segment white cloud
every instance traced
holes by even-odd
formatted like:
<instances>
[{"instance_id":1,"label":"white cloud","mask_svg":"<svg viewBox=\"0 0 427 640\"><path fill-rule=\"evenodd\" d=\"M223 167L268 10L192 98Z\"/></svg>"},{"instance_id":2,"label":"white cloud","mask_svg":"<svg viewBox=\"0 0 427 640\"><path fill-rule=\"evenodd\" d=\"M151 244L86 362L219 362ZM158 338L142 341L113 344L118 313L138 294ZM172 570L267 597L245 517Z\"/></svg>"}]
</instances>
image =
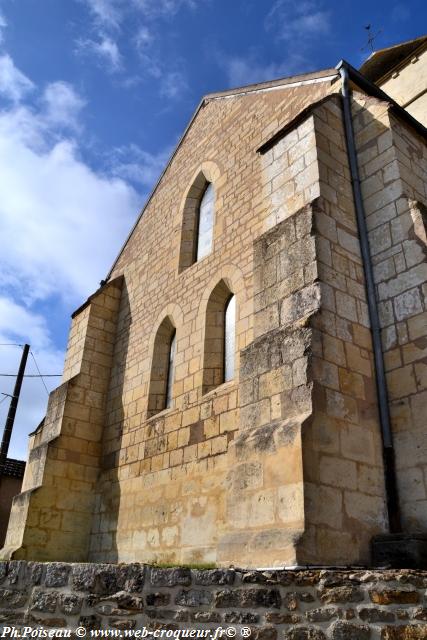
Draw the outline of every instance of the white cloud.
<instances>
[{"instance_id":1,"label":"white cloud","mask_svg":"<svg viewBox=\"0 0 427 640\"><path fill-rule=\"evenodd\" d=\"M48 84L45 90L42 99L45 106L45 116L51 125L57 125L67 127L71 129L79 129L79 115L86 102L78 95L70 83L59 81Z\"/></svg>"},{"instance_id":2,"label":"white cloud","mask_svg":"<svg viewBox=\"0 0 427 640\"><path fill-rule=\"evenodd\" d=\"M103 276L118 247L118 238L124 237L138 209L137 194L121 180L100 176L80 160L75 144L65 139L42 151L30 147L25 140L17 139L15 133L9 129L7 113L0 116L0 172L2 179L0 210L0 236L2 245L0 263L3 274L19 278L22 290L33 300L43 299L58 292L66 301L84 299ZM9 122L12 128L14 121L12 117Z\"/></svg>"},{"instance_id":3,"label":"white cloud","mask_svg":"<svg viewBox=\"0 0 427 640\"><path fill-rule=\"evenodd\" d=\"M7 54L0 57L0 94L13 101L18 102L30 91L34 88L33 83L18 69L16 67L11 57Z\"/></svg>"},{"instance_id":4,"label":"white cloud","mask_svg":"<svg viewBox=\"0 0 427 640\"><path fill-rule=\"evenodd\" d=\"M268 14L265 23L266 29L275 32L277 39L296 42L300 48L302 42L307 41L314 37L321 37L328 33L330 29L330 12L323 9L318 0L304 0L295 3L293 0L276 0Z\"/></svg>"},{"instance_id":5,"label":"white cloud","mask_svg":"<svg viewBox=\"0 0 427 640\"><path fill-rule=\"evenodd\" d=\"M111 30L119 30L123 21L127 15L134 11L140 16L151 20L165 18L170 18L177 14L181 9L186 8L193 10L199 6L202 0L84 0L94 18L95 25L104 29Z\"/></svg>"},{"instance_id":6,"label":"white cloud","mask_svg":"<svg viewBox=\"0 0 427 640\"><path fill-rule=\"evenodd\" d=\"M188 85L186 77L182 71L170 71L162 75L160 85L160 95L169 99L176 99L182 97L184 93L188 90Z\"/></svg>"},{"instance_id":7,"label":"white cloud","mask_svg":"<svg viewBox=\"0 0 427 640\"><path fill-rule=\"evenodd\" d=\"M133 144L128 146L115 149L111 157L111 171L117 176L143 186L150 188L154 185L165 167L172 152L172 148L165 149L157 154L152 154L141 149L136 145Z\"/></svg>"},{"instance_id":8,"label":"white cloud","mask_svg":"<svg viewBox=\"0 0 427 640\"><path fill-rule=\"evenodd\" d=\"M3 338L0 342L4 343L4 337L8 335L10 340L20 341L23 337L31 339L31 343L38 348L46 348L50 343L45 319L41 316L30 312L26 308L3 296L0 296L0 334Z\"/></svg>"},{"instance_id":9,"label":"white cloud","mask_svg":"<svg viewBox=\"0 0 427 640\"><path fill-rule=\"evenodd\" d=\"M76 52L85 55L94 55L98 60L101 66L105 67L108 72L116 72L122 69L122 57L117 44L110 36L100 34L99 39L98 40L88 39L79 39L76 43Z\"/></svg>"},{"instance_id":10,"label":"white cloud","mask_svg":"<svg viewBox=\"0 0 427 640\"><path fill-rule=\"evenodd\" d=\"M150 18L165 17L172 17L183 8L196 9L201 0L195 1L197 0L132 0L135 7L138 10L145 16Z\"/></svg>"},{"instance_id":11,"label":"white cloud","mask_svg":"<svg viewBox=\"0 0 427 640\"><path fill-rule=\"evenodd\" d=\"M146 27L140 27L134 39L136 49L142 65L142 72L156 79L160 78L162 74L161 64L157 56L153 52L153 48L154 38L150 30Z\"/></svg>"},{"instance_id":12,"label":"white cloud","mask_svg":"<svg viewBox=\"0 0 427 640\"><path fill-rule=\"evenodd\" d=\"M297 74L303 72L307 66L307 61L303 55L298 53L294 53L287 56L283 62L279 63L272 62L267 64L259 63L257 55L252 53L246 56L229 56L222 54L217 55L218 62L225 70L227 74L230 87L237 87L270 80Z\"/></svg>"},{"instance_id":13,"label":"white cloud","mask_svg":"<svg viewBox=\"0 0 427 640\"><path fill-rule=\"evenodd\" d=\"M117 175L100 174L82 160L77 142L64 135L64 127L76 127L84 102L71 85L62 81L49 84L38 99L39 111L22 103L18 105L14 103L0 112L0 343L30 343L43 373L62 373L64 353L55 346L50 325L50 311L66 314L83 302L105 276L140 208L140 198L134 189ZM45 413L47 394L39 378L26 378L17 415L16 433L10 456L25 457L27 444L26 434L35 428ZM19 364L20 350L12 347L0 347L0 373L15 373ZM0 392L12 393L13 378L0 377ZM0 404L0 422L4 423L9 401ZM46 378L49 390L60 384L58 378ZM29 372L36 373L31 357L28 362ZM10 60L9 67L24 78ZM26 87L36 88L27 78ZM145 161L150 167L150 157Z\"/></svg>"},{"instance_id":14,"label":"white cloud","mask_svg":"<svg viewBox=\"0 0 427 640\"><path fill-rule=\"evenodd\" d=\"M0 9L0 44L3 40L3 35L2 30L6 28L7 26L7 22L3 14Z\"/></svg>"},{"instance_id":15,"label":"white cloud","mask_svg":"<svg viewBox=\"0 0 427 640\"><path fill-rule=\"evenodd\" d=\"M144 26L140 27L134 39L135 46L142 65L142 75L156 79L159 83L159 91L161 96L171 100L180 99L188 90L188 84L182 60L174 60L174 68L168 68L166 63L161 58L160 54L155 47L155 39L151 30Z\"/></svg>"},{"instance_id":16,"label":"white cloud","mask_svg":"<svg viewBox=\"0 0 427 640\"><path fill-rule=\"evenodd\" d=\"M122 19L121 9L119 7L119 3L115 0L85 0L91 12L94 16L96 21L102 26L117 29L119 26Z\"/></svg>"}]
</instances>

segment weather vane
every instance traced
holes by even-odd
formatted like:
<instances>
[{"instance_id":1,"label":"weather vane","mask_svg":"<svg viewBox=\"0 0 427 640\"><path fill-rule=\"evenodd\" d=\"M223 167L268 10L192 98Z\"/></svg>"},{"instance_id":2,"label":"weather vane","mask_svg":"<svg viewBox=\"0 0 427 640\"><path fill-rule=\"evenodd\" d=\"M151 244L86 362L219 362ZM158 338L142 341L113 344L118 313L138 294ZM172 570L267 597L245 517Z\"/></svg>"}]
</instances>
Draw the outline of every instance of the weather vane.
<instances>
[{"instance_id":1,"label":"weather vane","mask_svg":"<svg viewBox=\"0 0 427 640\"><path fill-rule=\"evenodd\" d=\"M372 33L371 28L371 24L364 26L368 33L368 39L367 44L360 50L362 51L366 51L370 49L372 53L373 51L374 53L374 47L373 45L374 41L382 31L382 29L381 29L375 34Z\"/></svg>"}]
</instances>

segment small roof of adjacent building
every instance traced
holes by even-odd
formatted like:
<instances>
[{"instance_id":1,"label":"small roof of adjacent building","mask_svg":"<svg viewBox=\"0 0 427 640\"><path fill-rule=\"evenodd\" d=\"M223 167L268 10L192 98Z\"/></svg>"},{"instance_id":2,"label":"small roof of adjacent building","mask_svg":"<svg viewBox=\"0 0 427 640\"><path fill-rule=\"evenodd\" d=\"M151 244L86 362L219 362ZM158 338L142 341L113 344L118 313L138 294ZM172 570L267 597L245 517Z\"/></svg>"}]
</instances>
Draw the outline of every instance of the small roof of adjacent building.
<instances>
[{"instance_id":1,"label":"small roof of adjacent building","mask_svg":"<svg viewBox=\"0 0 427 640\"><path fill-rule=\"evenodd\" d=\"M359 70L364 76L372 82L376 82L397 66L402 63L415 52L420 49L427 47L427 34L414 39L389 47L374 51L366 61L362 65Z\"/></svg>"},{"instance_id":2,"label":"small roof of adjacent building","mask_svg":"<svg viewBox=\"0 0 427 640\"><path fill-rule=\"evenodd\" d=\"M23 478L25 471L26 463L25 461L7 458L1 471L1 475L4 476L18 478Z\"/></svg>"}]
</instances>

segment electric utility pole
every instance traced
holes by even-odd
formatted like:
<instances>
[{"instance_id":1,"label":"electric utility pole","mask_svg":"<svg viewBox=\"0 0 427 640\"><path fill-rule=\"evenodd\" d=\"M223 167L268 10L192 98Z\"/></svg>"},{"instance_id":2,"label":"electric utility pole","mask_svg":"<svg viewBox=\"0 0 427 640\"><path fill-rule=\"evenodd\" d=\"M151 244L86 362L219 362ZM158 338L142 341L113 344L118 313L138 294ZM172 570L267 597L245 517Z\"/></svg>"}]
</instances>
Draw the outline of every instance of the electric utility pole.
<instances>
[{"instance_id":1,"label":"electric utility pole","mask_svg":"<svg viewBox=\"0 0 427 640\"><path fill-rule=\"evenodd\" d=\"M19 398L23 379L30 346L26 343L23 347L23 351L14 389L10 404L8 413L4 429L2 441L0 449L0 480L3 471L4 465L6 461L10 442L15 418Z\"/></svg>"}]
</instances>

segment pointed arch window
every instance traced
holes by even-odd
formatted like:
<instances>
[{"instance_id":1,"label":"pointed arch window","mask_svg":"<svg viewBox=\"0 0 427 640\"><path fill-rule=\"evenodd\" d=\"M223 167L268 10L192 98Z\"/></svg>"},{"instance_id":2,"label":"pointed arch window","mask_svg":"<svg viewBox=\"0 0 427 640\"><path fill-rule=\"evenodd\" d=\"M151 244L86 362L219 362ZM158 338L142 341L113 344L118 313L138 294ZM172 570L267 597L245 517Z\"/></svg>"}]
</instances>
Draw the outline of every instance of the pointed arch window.
<instances>
[{"instance_id":1,"label":"pointed arch window","mask_svg":"<svg viewBox=\"0 0 427 640\"><path fill-rule=\"evenodd\" d=\"M208 181L202 172L200 172L188 192L184 205L181 238L179 261L179 273L188 267L204 258L212 252L213 244L214 223L215 213L215 191L213 183Z\"/></svg>"},{"instance_id":2,"label":"pointed arch window","mask_svg":"<svg viewBox=\"0 0 427 640\"><path fill-rule=\"evenodd\" d=\"M211 293L207 304L204 349L203 388L203 393L207 393L221 384L234 379L235 367L236 302L235 297L222 279Z\"/></svg>"},{"instance_id":3,"label":"pointed arch window","mask_svg":"<svg viewBox=\"0 0 427 640\"><path fill-rule=\"evenodd\" d=\"M224 382L234 379L235 349L235 316L236 312L235 297L233 294L228 300L225 307L224 316Z\"/></svg>"},{"instance_id":4,"label":"pointed arch window","mask_svg":"<svg viewBox=\"0 0 427 640\"><path fill-rule=\"evenodd\" d=\"M198 261L210 253L212 249L213 230L214 208L214 188L212 183L208 183L199 205L198 218L197 240L196 245L195 260Z\"/></svg>"},{"instance_id":5,"label":"pointed arch window","mask_svg":"<svg viewBox=\"0 0 427 640\"><path fill-rule=\"evenodd\" d=\"M172 403L172 392L174 377L175 354L176 350L176 331L174 331L171 340L169 350L168 369L166 385L165 398L165 408L170 408Z\"/></svg>"},{"instance_id":6,"label":"pointed arch window","mask_svg":"<svg viewBox=\"0 0 427 640\"><path fill-rule=\"evenodd\" d=\"M163 410L171 407L173 402L173 387L175 367L176 341L176 330L169 317L166 317L161 324L157 332L154 343L153 355L149 390L148 407L148 418Z\"/></svg>"}]
</instances>

